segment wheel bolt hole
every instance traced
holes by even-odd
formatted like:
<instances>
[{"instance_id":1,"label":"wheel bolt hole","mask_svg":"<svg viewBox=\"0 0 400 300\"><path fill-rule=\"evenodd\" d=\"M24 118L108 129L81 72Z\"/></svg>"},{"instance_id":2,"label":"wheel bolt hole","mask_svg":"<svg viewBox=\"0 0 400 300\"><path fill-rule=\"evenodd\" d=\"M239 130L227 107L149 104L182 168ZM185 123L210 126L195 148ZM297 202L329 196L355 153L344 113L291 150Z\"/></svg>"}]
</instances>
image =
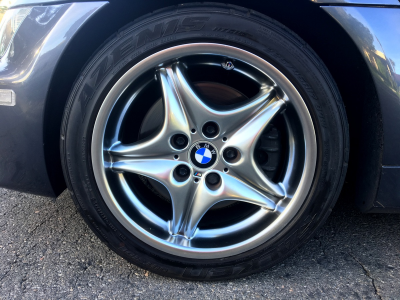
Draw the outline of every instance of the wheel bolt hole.
<instances>
[{"instance_id":1,"label":"wheel bolt hole","mask_svg":"<svg viewBox=\"0 0 400 300\"><path fill-rule=\"evenodd\" d=\"M229 169L228 168L224 168L224 172L227 173L229 172Z\"/></svg>"},{"instance_id":2,"label":"wheel bolt hole","mask_svg":"<svg viewBox=\"0 0 400 300\"><path fill-rule=\"evenodd\" d=\"M194 134L196 133L196 129L192 128L194 129L191 129L191 133Z\"/></svg>"},{"instance_id":3,"label":"wheel bolt hole","mask_svg":"<svg viewBox=\"0 0 400 300\"><path fill-rule=\"evenodd\" d=\"M219 174L215 173L211 173L207 175L206 180L206 184L210 189L214 190L219 188L221 184L221 178Z\"/></svg>"},{"instance_id":4,"label":"wheel bolt hole","mask_svg":"<svg viewBox=\"0 0 400 300\"><path fill-rule=\"evenodd\" d=\"M219 133L219 127L217 123L213 122L209 122L205 123L202 129L204 136L206 136L208 138L212 138L216 137Z\"/></svg>"},{"instance_id":5,"label":"wheel bolt hole","mask_svg":"<svg viewBox=\"0 0 400 300\"><path fill-rule=\"evenodd\" d=\"M177 156L176 154L174 157L175 160L178 160L179 158L178 154Z\"/></svg>"},{"instance_id":6,"label":"wheel bolt hole","mask_svg":"<svg viewBox=\"0 0 400 300\"><path fill-rule=\"evenodd\" d=\"M175 134L171 139L171 145L176 149L181 150L187 147L188 143L188 139L185 135L181 134Z\"/></svg>"},{"instance_id":7,"label":"wheel bolt hole","mask_svg":"<svg viewBox=\"0 0 400 300\"><path fill-rule=\"evenodd\" d=\"M223 142L226 142L227 141L227 137L223 137L222 141L223 139Z\"/></svg>"},{"instance_id":8,"label":"wheel bolt hole","mask_svg":"<svg viewBox=\"0 0 400 300\"><path fill-rule=\"evenodd\" d=\"M174 173L174 178L179 182L183 182L187 180L190 175L190 170L188 166L184 165L181 165L175 168L173 175Z\"/></svg>"},{"instance_id":9,"label":"wheel bolt hole","mask_svg":"<svg viewBox=\"0 0 400 300\"><path fill-rule=\"evenodd\" d=\"M223 153L223 156L226 162L227 161L229 163L233 163L237 162L240 158L240 152L236 149L232 147L228 147L230 148L225 149Z\"/></svg>"},{"instance_id":10,"label":"wheel bolt hole","mask_svg":"<svg viewBox=\"0 0 400 300\"><path fill-rule=\"evenodd\" d=\"M198 180L200 179L196 178L194 179L195 183L198 183L200 181Z\"/></svg>"}]
</instances>

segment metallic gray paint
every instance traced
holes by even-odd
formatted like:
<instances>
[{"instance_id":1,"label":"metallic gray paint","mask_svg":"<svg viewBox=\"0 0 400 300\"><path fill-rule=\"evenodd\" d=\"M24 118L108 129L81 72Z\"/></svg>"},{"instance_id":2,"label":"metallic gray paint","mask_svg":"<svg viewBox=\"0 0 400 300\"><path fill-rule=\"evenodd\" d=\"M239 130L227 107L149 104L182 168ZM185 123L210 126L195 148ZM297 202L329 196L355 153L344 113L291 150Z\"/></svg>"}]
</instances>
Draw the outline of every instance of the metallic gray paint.
<instances>
[{"instance_id":1,"label":"metallic gray paint","mask_svg":"<svg viewBox=\"0 0 400 300\"><path fill-rule=\"evenodd\" d=\"M383 121L384 139L382 165L381 176L377 195L373 202L369 203L362 202L359 205L362 210L371 212L378 211L392 211L400 208L400 196L397 192L399 186L400 170L400 157L399 153L400 145L400 44L400 10L391 8L347 7L332 7L322 7L327 12L344 28L356 44L363 56L373 78L379 98Z\"/></svg>"},{"instance_id":2,"label":"metallic gray paint","mask_svg":"<svg viewBox=\"0 0 400 300\"><path fill-rule=\"evenodd\" d=\"M345 7L323 7L346 31L351 37L356 44L363 56L368 66L373 77L380 101L383 118L384 136L383 165L400 165L400 156L396 150L400 148L400 136L399 132L400 124L400 16L400 10L392 8Z\"/></svg>"},{"instance_id":3,"label":"metallic gray paint","mask_svg":"<svg viewBox=\"0 0 400 300\"><path fill-rule=\"evenodd\" d=\"M395 5L400 6L399 0L310 0L313 2L325 4L348 4L369 5ZM72 0L16 0L10 7L22 6L35 5L41 4L48 5L72 2L77 2ZM88 1L96 1L94 0L85 0Z\"/></svg>"},{"instance_id":4,"label":"metallic gray paint","mask_svg":"<svg viewBox=\"0 0 400 300\"><path fill-rule=\"evenodd\" d=\"M394 6L400 6L400 4L398 0L310 0L317 3L326 4L338 4L338 5L343 4L347 4L366 5L375 5Z\"/></svg>"},{"instance_id":5,"label":"metallic gray paint","mask_svg":"<svg viewBox=\"0 0 400 300\"><path fill-rule=\"evenodd\" d=\"M97 11L108 2L91 2L85 3L64 4L44 7L34 7L27 19L23 22L14 39L15 47L14 56L8 51L0 61L0 89L11 89L15 91L17 99L15 107L0 106L0 112L0 183L2 187L49 196L55 196L47 173L44 153L43 128L45 103L55 67L69 41L84 23Z\"/></svg>"},{"instance_id":6,"label":"metallic gray paint","mask_svg":"<svg viewBox=\"0 0 400 300\"><path fill-rule=\"evenodd\" d=\"M49 5L60 4L77 2L79 1L63 0L14 0L14 2L8 7L11 8L23 6L42 5ZM95 1L97 0L85 0L85 2Z\"/></svg>"}]
</instances>

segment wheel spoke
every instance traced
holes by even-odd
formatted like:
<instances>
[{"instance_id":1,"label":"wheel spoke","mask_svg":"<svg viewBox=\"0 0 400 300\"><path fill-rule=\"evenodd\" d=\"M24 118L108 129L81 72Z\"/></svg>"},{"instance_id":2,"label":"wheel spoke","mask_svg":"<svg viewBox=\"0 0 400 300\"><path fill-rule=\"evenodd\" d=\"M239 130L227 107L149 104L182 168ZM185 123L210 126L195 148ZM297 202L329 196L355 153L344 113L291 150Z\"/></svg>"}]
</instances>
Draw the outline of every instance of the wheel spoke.
<instances>
[{"instance_id":1,"label":"wheel spoke","mask_svg":"<svg viewBox=\"0 0 400 300\"><path fill-rule=\"evenodd\" d=\"M186 216L180 226L180 231L185 237L190 238L193 236L201 219L208 210L214 205L222 201L227 201L231 200L242 201L260 206L269 210L275 210L277 206L274 201L270 199L263 194L239 179L221 172L217 172L221 177L221 185L216 189L210 189L203 179L197 187L192 189L188 195L192 195L191 204L187 206Z\"/></svg>"},{"instance_id":2,"label":"wheel spoke","mask_svg":"<svg viewBox=\"0 0 400 300\"><path fill-rule=\"evenodd\" d=\"M193 197L196 192L198 185L189 180L183 187L183 188L176 192L173 196L171 195L172 206L173 210L173 216L170 227L171 233L174 235L182 235L186 237L191 237L191 235L186 235L184 231L184 224L186 224L188 216L188 213L192 204Z\"/></svg>"},{"instance_id":3,"label":"wheel spoke","mask_svg":"<svg viewBox=\"0 0 400 300\"><path fill-rule=\"evenodd\" d=\"M276 115L282 111L286 106L285 101L279 100L268 104L262 109L249 121L232 135L222 150L231 147L237 148L240 152L241 157L239 161L230 165L230 169L243 178L264 190L275 197L281 198L285 197L286 193L285 189L282 185L274 183L268 179L258 167L255 161L254 156L255 147L258 140L263 131Z\"/></svg>"},{"instance_id":4,"label":"wheel spoke","mask_svg":"<svg viewBox=\"0 0 400 300\"><path fill-rule=\"evenodd\" d=\"M275 94L273 87L267 86L261 88L258 94L245 105L232 110L222 111L216 110L210 107L199 98L191 87L186 77L183 66L178 63L172 66L167 68L170 75L174 77L175 82L183 103L187 112L195 126L199 127L198 130L207 122L211 120L219 123L221 135L238 127L255 114L262 106L273 98Z\"/></svg>"},{"instance_id":5,"label":"wheel spoke","mask_svg":"<svg viewBox=\"0 0 400 300\"><path fill-rule=\"evenodd\" d=\"M126 172L133 173L149 177L162 183L167 186L171 180L171 177L173 177L173 172L176 167L184 163L177 161L162 159L131 159L129 160L123 160L115 162L111 164L111 170L118 172Z\"/></svg>"},{"instance_id":6,"label":"wheel spoke","mask_svg":"<svg viewBox=\"0 0 400 300\"><path fill-rule=\"evenodd\" d=\"M178 234L180 229L181 228L190 205L197 185L193 184L191 179L193 174L189 174L188 179L183 182L180 182L175 179L173 173L176 167L183 164L187 165L190 169L190 165L177 161L158 159L134 159L132 160L119 161L112 164L112 170L119 172L128 172L142 175L153 179L163 184L167 189L170 195L173 208L173 217L170 230L174 234Z\"/></svg>"},{"instance_id":7,"label":"wheel spoke","mask_svg":"<svg viewBox=\"0 0 400 300\"><path fill-rule=\"evenodd\" d=\"M158 70L158 77L161 83L165 115L164 123L160 132L146 139L127 145L120 143L115 144L108 150L112 155L135 158L152 157L181 151L176 150L171 147L170 142L171 137L176 134L183 134L187 136L190 144L190 129L186 113L182 104L174 82L169 74L170 70L162 68L163 69Z\"/></svg>"},{"instance_id":8,"label":"wheel spoke","mask_svg":"<svg viewBox=\"0 0 400 300\"><path fill-rule=\"evenodd\" d=\"M176 161L160 159L137 159L131 160L119 161L112 164L112 170L119 172L129 172L145 176L155 180L163 184L167 189L173 202L179 203L184 202L185 197L191 185L189 184L192 172L190 165L186 163ZM182 182L178 181L174 178L174 170L180 165L185 165L189 167L190 173L187 180ZM179 202L175 199L180 199L184 199Z\"/></svg>"}]
</instances>

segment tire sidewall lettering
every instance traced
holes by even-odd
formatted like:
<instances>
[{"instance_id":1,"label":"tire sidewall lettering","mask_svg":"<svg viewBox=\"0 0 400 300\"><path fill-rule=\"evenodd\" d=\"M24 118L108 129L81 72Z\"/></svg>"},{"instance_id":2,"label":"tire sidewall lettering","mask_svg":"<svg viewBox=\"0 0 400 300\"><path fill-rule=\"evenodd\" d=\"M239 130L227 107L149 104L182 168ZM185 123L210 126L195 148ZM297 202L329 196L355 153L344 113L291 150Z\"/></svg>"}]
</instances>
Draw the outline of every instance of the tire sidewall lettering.
<instances>
[{"instance_id":1,"label":"tire sidewall lettering","mask_svg":"<svg viewBox=\"0 0 400 300\"><path fill-rule=\"evenodd\" d=\"M173 19L142 29L139 33L133 34L123 39L111 53L102 59L100 63L91 71L90 82L85 84L79 95L79 100L81 104L82 116L83 120L86 115L86 109L87 103L91 100L96 89L100 84L110 73L114 75L131 61L144 52L156 47L163 43L167 43L175 40L170 35L177 33L187 33L193 31L199 31L203 29L210 17L187 17L185 18ZM173 23L174 28L170 28Z\"/></svg>"}]
</instances>

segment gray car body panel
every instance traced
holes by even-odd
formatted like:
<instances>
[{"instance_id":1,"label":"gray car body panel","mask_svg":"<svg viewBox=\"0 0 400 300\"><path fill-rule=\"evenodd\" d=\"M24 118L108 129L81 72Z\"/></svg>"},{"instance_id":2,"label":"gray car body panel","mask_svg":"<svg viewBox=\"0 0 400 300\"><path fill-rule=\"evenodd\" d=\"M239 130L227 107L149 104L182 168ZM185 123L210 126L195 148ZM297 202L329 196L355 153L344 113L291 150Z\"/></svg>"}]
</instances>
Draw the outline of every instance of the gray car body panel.
<instances>
[{"instance_id":1,"label":"gray car body panel","mask_svg":"<svg viewBox=\"0 0 400 300\"><path fill-rule=\"evenodd\" d=\"M60 4L76 2L91 2L91 1L95 2L96 0L73 1L68 0L14 0L14 2L8 7L11 8L19 7L24 6L31 6L36 5L34 6L45 5L49 5Z\"/></svg>"},{"instance_id":2,"label":"gray car body panel","mask_svg":"<svg viewBox=\"0 0 400 300\"><path fill-rule=\"evenodd\" d=\"M321 7L334 18L346 31L355 43L362 54L373 78L379 99L383 118L384 142L383 149L382 168L379 189L372 207L364 208L370 211L395 210L400 208L400 193L394 191L399 191L400 181L400 132L400 15L400 10L395 8L348 7Z\"/></svg>"},{"instance_id":3,"label":"gray car body panel","mask_svg":"<svg viewBox=\"0 0 400 300\"><path fill-rule=\"evenodd\" d=\"M400 149L400 136L399 132L400 126L400 10L393 8L346 7L323 7L346 31L351 37L356 44L363 56L373 78L380 101L383 118L384 136L384 140L383 165L396 166L400 166L400 155L392 149Z\"/></svg>"},{"instance_id":4,"label":"gray car body panel","mask_svg":"<svg viewBox=\"0 0 400 300\"><path fill-rule=\"evenodd\" d=\"M12 55L9 49L0 62L0 89L12 89L16 95L15 106L0 106L0 136L2 141L0 145L0 185L3 187L46 196L56 196L51 185L47 172L44 152L43 129L45 104L54 70L64 50L73 36L89 18L108 2L74 3L34 7L29 15L21 25L14 39L15 51Z\"/></svg>"},{"instance_id":5,"label":"gray car body panel","mask_svg":"<svg viewBox=\"0 0 400 300\"><path fill-rule=\"evenodd\" d=\"M335 4L339 5L343 4L364 5L368 5L389 6L400 6L400 2L397 0L311 0L314 2L324 4Z\"/></svg>"}]
</instances>

